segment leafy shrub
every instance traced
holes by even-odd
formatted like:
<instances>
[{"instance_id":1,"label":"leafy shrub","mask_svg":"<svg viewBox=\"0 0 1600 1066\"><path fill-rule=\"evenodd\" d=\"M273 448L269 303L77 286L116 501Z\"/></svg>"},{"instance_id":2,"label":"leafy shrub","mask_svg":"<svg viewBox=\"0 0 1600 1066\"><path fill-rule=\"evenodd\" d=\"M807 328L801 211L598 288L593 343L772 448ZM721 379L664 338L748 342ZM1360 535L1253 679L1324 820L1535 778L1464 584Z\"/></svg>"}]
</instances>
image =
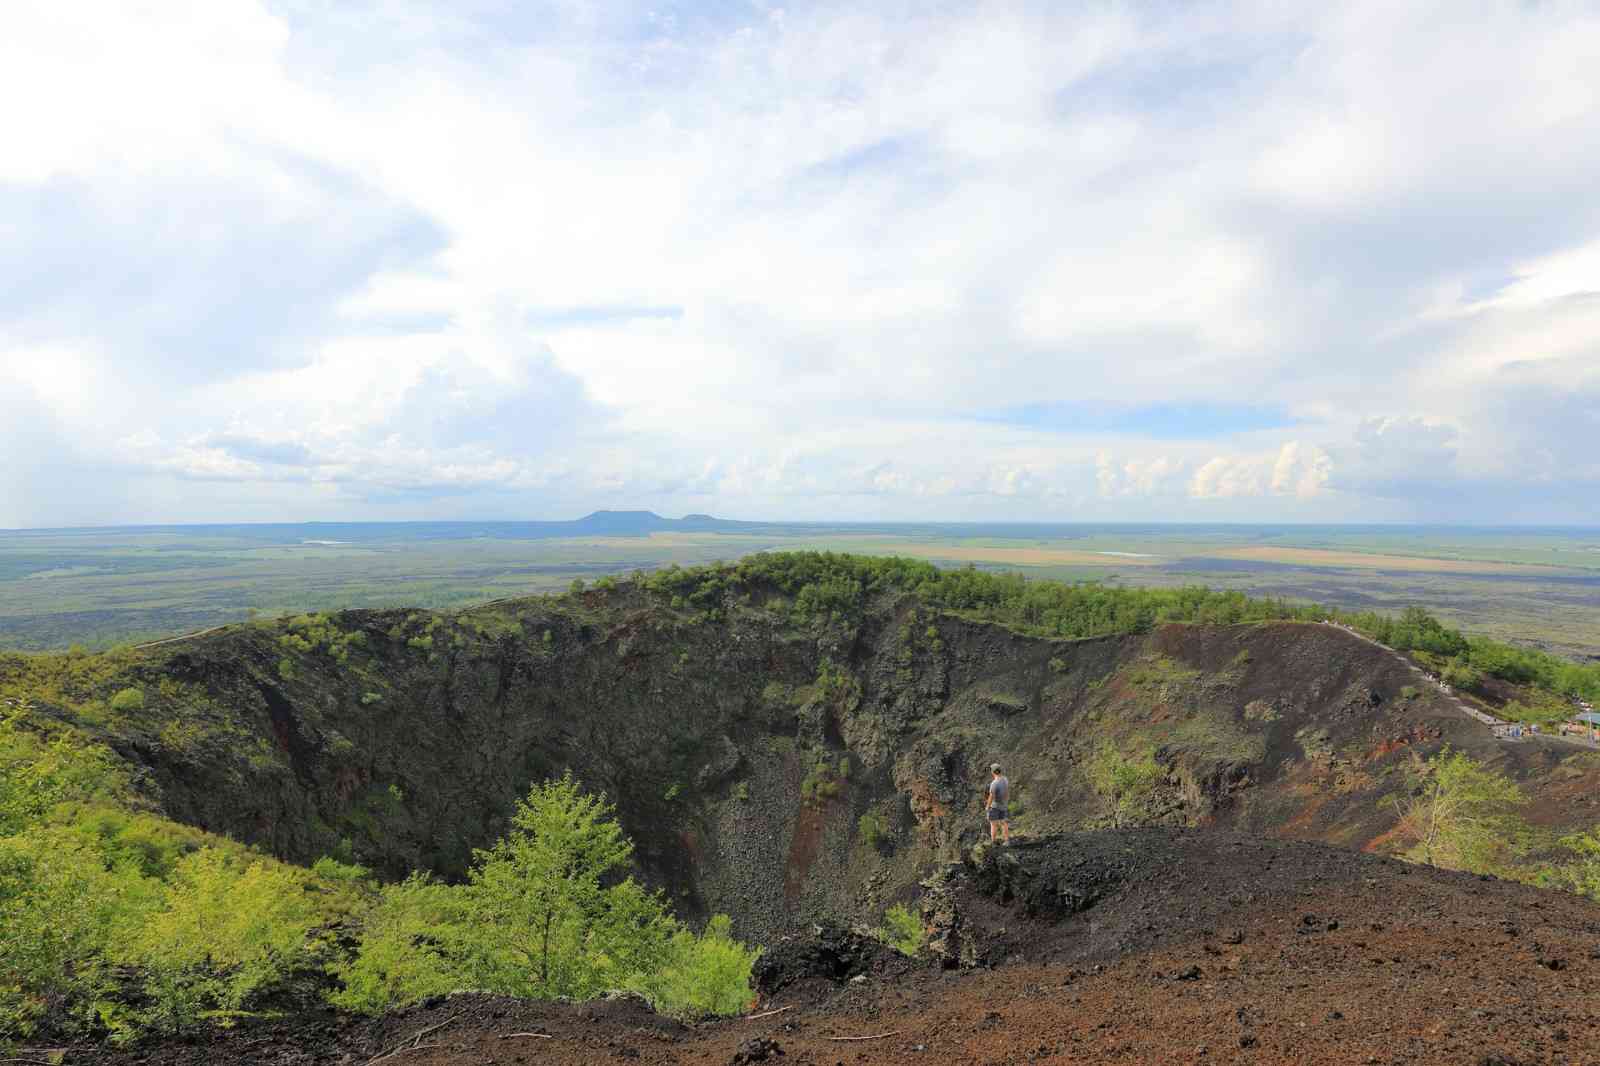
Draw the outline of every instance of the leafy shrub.
<instances>
[{"instance_id":1,"label":"leafy shrub","mask_svg":"<svg viewBox=\"0 0 1600 1066\"><path fill-rule=\"evenodd\" d=\"M1114 827L1122 826L1164 777L1164 771L1149 753L1132 759L1108 741L1103 743L1092 758L1088 768L1091 785L1107 804L1108 812Z\"/></svg>"},{"instance_id":2,"label":"leafy shrub","mask_svg":"<svg viewBox=\"0 0 1600 1066\"><path fill-rule=\"evenodd\" d=\"M920 951L925 940L926 932L919 917L903 904L894 904L887 909L884 916L884 923L878 934L881 941L905 955L914 956Z\"/></svg>"},{"instance_id":3,"label":"leafy shrub","mask_svg":"<svg viewBox=\"0 0 1600 1066\"><path fill-rule=\"evenodd\" d=\"M843 783L835 774L835 767L825 759L819 758L802 782L801 793L803 801L824 800L838 796L842 790ZM840 763L842 769L848 770L848 760Z\"/></svg>"},{"instance_id":4,"label":"leafy shrub","mask_svg":"<svg viewBox=\"0 0 1600 1066\"><path fill-rule=\"evenodd\" d=\"M344 863L330 856L322 856L312 865L311 870L316 877L329 881L360 883L370 878L372 874L371 870L358 864Z\"/></svg>"},{"instance_id":5,"label":"leafy shrub","mask_svg":"<svg viewBox=\"0 0 1600 1066\"><path fill-rule=\"evenodd\" d=\"M462 891L431 881L426 875L414 874L403 882L384 886L378 900L361 918L359 950L352 959L337 962L329 969L344 985L328 997L334 1005L349 1010L376 1014L395 1006L446 993L467 984L466 965L460 960L468 953L464 931L468 926Z\"/></svg>"},{"instance_id":6,"label":"leafy shrub","mask_svg":"<svg viewBox=\"0 0 1600 1066\"><path fill-rule=\"evenodd\" d=\"M1600 902L1600 826L1585 833L1568 835L1560 839L1559 844L1571 857L1571 861L1558 865L1555 871L1556 884L1560 887Z\"/></svg>"},{"instance_id":7,"label":"leafy shrub","mask_svg":"<svg viewBox=\"0 0 1600 1066\"><path fill-rule=\"evenodd\" d=\"M1561 699L1547 694L1533 693L1525 700L1514 700L1508 703L1497 712L1500 717L1508 721L1545 726L1553 725L1570 717L1574 712L1573 706Z\"/></svg>"},{"instance_id":8,"label":"leafy shrub","mask_svg":"<svg viewBox=\"0 0 1600 1066\"><path fill-rule=\"evenodd\" d=\"M731 921L727 915L713 916L701 936L681 929L672 935L666 959L655 972L641 975L630 984L664 1013L690 1017L712 1014L735 1014L746 1010L754 999L749 977L760 952L733 939Z\"/></svg>"},{"instance_id":9,"label":"leafy shrub","mask_svg":"<svg viewBox=\"0 0 1600 1066\"><path fill-rule=\"evenodd\" d=\"M858 831L864 842L871 848L880 849L888 840L888 829L882 817L875 813L869 811L858 819Z\"/></svg>"},{"instance_id":10,"label":"leafy shrub","mask_svg":"<svg viewBox=\"0 0 1600 1066\"><path fill-rule=\"evenodd\" d=\"M308 893L304 874L276 863L237 860L219 848L206 848L179 861L161 910L149 917L131 944L131 959L145 970L150 1007L145 1019L152 1027L170 1032L190 1027L206 1017L240 1013L255 996L281 981L307 952L310 934L319 919Z\"/></svg>"},{"instance_id":11,"label":"leafy shrub","mask_svg":"<svg viewBox=\"0 0 1600 1066\"><path fill-rule=\"evenodd\" d=\"M1527 800L1517 783L1464 754L1445 748L1431 759L1415 764L1406 790L1381 801L1398 813L1397 838L1412 845L1404 856L1414 862L1476 873L1511 874L1514 860L1527 850L1529 829L1518 813Z\"/></svg>"},{"instance_id":12,"label":"leafy shrub","mask_svg":"<svg viewBox=\"0 0 1600 1066\"><path fill-rule=\"evenodd\" d=\"M45 1021L67 1029L90 1027L100 1015L100 1003L114 988L108 956L119 931L137 924L152 907L160 888L131 869L108 871L102 856L91 846L61 830L40 830L0 839L0 985L0 1039L27 1036Z\"/></svg>"},{"instance_id":13,"label":"leafy shrub","mask_svg":"<svg viewBox=\"0 0 1600 1066\"><path fill-rule=\"evenodd\" d=\"M119 712L125 712L141 710L145 707L145 695L142 689L131 687L118 690L110 699L109 705L112 710Z\"/></svg>"},{"instance_id":14,"label":"leafy shrub","mask_svg":"<svg viewBox=\"0 0 1600 1066\"><path fill-rule=\"evenodd\" d=\"M42 820L57 804L119 794L126 788L124 777L107 748L89 743L73 732L64 731L49 739L20 726L20 715L0 716L0 837L24 829Z\"/></svg>"}]
</instances>

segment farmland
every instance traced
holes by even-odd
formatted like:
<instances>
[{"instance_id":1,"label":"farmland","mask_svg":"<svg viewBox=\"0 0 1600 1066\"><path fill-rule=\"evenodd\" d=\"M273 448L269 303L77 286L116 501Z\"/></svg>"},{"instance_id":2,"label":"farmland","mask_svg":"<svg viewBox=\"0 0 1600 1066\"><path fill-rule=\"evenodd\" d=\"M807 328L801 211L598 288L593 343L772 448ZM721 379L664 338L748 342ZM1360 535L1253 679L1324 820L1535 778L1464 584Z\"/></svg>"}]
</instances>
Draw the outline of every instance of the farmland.
<instances>
[{"instance_id":1,"label":"farmland","mask_svg":"<svg viewBox=\"0 0 1600 1066\"><path fill-rule=\"evenodd\" d=\"M942 565L1014 570L1030 576L1166 587L1195 584L1348 607L1396 610L1418 604L1468 631L1541 646L1574 657L1600 656L1600 529L1192 525L783 524L661 519L637 513L603 513L572 523L392 523L145 527L0 532L0 648L107 647L262 616L363 606L449 607L505 597L550 592L615 573L735 559L757 551L811 549L920 558Z\"/></svg>"}]
</instances>

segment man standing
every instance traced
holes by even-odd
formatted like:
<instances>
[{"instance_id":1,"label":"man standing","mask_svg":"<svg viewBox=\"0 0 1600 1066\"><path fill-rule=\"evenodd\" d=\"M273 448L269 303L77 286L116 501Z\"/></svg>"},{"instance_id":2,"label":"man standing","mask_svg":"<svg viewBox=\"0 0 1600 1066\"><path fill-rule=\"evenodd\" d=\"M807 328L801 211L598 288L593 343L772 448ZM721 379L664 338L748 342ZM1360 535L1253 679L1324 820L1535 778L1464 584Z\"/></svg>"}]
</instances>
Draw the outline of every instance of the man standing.
<instances>
[{"instance_id":1,"label":"man standing","mask_svg":"<svg viewBox=\"0 0 1600 1066\"><path fill-rule=\"evenodd\" d=\"M1008 813L1009 781L1002 773L1000 763L993 763L991 767L992 777L985 794L986 812L992 842L996 840L998 831L1004 844L1009 844L1009 826Z\"/></svg>"}]
</instances>

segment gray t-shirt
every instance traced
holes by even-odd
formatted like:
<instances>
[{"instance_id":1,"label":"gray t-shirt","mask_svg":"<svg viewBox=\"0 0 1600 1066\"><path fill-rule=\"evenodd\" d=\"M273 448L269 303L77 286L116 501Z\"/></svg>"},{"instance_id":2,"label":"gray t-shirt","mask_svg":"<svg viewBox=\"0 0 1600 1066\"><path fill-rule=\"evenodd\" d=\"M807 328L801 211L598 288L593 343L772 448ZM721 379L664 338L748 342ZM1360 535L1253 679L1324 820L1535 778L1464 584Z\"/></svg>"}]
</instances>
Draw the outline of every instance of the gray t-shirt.
<instances>
[{"instance_id":1,"label":"gray t-shirt","mask_svg":"<svg viewBox=\"0 0 1600 1066\"><path fill-rule=\"evenodd\" d=\"M990 806L1006 806L1009 792L1009 780L1003 775L992 779L988 789L989 800Z\"/></svg>"}]
</instances>

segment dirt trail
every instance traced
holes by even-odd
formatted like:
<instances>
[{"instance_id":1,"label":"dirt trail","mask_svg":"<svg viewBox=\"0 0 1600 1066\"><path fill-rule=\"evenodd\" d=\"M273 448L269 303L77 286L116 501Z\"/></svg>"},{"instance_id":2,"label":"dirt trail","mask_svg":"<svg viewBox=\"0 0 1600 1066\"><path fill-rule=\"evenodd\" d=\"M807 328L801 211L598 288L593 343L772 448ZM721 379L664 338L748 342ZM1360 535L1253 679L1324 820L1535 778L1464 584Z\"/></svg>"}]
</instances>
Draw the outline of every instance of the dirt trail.
<instances>
[{"instance_id":1,"label":"dirt trail","mask_svg":"<svg viewBox=\"0 0 1600 1066\"><path fill-rule=\"evenodd\" d=\"M1492 728L1510 724L1472 705L1428 675L1420 666L1397 651L1351 628L1332 622L1323 622L1327 625L1382 650L1420 679L1439 690L1448 702L1468 716ZM1551 740L1587 747L1596 747L1595 743L1586 739L1557 733L1541 733L1522 736L1523 740Z\"/></svg>"},{"instance_id":2,"label":"dirt trail","mask_svg":"<svg viewBox=\"0 0 1600 1066\"><path fill-rule=\"evenodd\" d=\"M659 1018L634 999L586 1004L527 1003L474 994L452 996L369 1022L305 1016L124 1052L69 1051L65 1066L197 1066L202 1063L458 1066L493 1064L737 1064L1124 1063L1347 1063L1600 1064L1600 907L1577 898L1322 847L1209 834L1141 832L1059 837L1035 854L998 852L957 872L943 899L955 902L963 934L994 967L902 962L867 951L854 966L839 965L837 942L823 952L792 951L768 981L760 1017L688 1025Z\"/></svg>"}]
</instances>

